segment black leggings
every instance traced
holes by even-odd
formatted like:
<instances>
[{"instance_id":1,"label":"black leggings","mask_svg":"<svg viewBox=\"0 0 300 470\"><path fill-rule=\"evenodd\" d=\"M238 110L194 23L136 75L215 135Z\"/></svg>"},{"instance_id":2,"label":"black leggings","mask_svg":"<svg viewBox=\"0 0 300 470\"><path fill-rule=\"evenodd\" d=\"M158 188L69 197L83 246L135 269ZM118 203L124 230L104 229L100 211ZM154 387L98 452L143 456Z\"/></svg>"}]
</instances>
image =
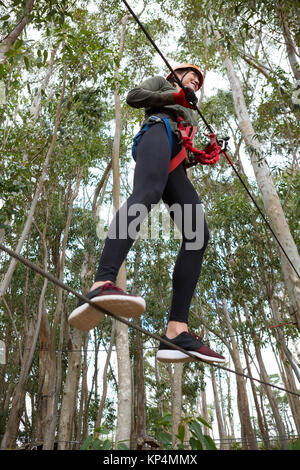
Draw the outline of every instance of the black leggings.
<instances>
[{"instance_id":1,"label":"black leggings","mask_svg":"<svg viewBox=\"0 0 300 470\"><path fill-rule=\"evenodd\" d=\"M152 207L162 199L169 207L175 204L178 208L169 212L182 234L182 244L175 264L172 281L173 293L169 321L178 321L188 323L188 317L191 300L201 271L203 257L209 238L209 233L198 194L185 173L183 163L169 174L169 168L171 153L170 145L164 123L157 123L150 127L143 136L136 149L136 163L133 186L133 192L116 214L110 226L94 281L110 280L115 282L119 269L132 245L135 239L129 228L130 224L137 228L137 233L140 227L141 215L144 211L144 218ZM145 209L138 214L134 209L134 204L142 204ZM180 147L175 140L172 151L172 156L178 152ZM181 217L177 217L181 213Z\"/></svg>"}]
</instances>

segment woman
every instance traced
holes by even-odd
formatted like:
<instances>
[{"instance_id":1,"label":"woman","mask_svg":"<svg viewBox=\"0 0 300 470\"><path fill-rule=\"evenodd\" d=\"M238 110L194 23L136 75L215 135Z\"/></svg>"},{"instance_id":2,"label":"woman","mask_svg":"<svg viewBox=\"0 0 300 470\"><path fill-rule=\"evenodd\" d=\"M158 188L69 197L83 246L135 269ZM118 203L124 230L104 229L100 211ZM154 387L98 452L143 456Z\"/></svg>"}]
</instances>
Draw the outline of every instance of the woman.
<instances>
[{"instance_id":1,"label":"woman","mask_svg":"<svg viewBox=\"0 0 300 470\"><path fill-rule=\"evenodd\" d=\"M191 300L200 274L203 257L208 242L209 234L198 195L186 173L186 153L182 145L182 139L191 144L190 138L183 130L183 121L190 135L194 134L197 124L193 112L197 99L195 94L203 85L203 75L197 66L185 63L175 67L176 75L180 78L183 88L179 86L172 73L165 78L156 76L145 81L128 93L127 102L133 108L145 108L145 121L142 128L142 134L136 139L135 158L136 162L132 194L116 214L108 233L93 286L87 296L99 306L117 315L125 317L133 317L141 315L145 309L145 302L141 297L129 295L114 285L119 269L132 245L136 237L130 236L129 227L136 217L132 209L137 204L146 208L146 213L162 199L170 208L174 204L182 210L181 222L182 244L175 264L172 281L173 293L167 328L164 338L206 361L224 363L224 357L216 353L202 343L200 337L188 331L188 317ZM83 330L87 330L97 325L105 316L88 304L80 301L77 307L69 317L69 324ZM185 362L193 359L189 356L161 343L157 355L158 361ZM202 243L197 243L198 234L202 234ZM126 232L124 237L124 220ZM169 214L174 219L174 214Z\"/></svg>"}]
</instances>

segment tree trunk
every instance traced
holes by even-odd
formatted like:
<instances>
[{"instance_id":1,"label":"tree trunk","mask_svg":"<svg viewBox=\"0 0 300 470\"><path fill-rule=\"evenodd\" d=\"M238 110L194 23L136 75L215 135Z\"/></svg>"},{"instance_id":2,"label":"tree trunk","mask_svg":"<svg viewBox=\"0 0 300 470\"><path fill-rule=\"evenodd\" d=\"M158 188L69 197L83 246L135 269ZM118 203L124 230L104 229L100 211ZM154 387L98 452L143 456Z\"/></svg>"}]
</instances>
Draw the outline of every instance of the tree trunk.
<instances>
[{"instance_id":1,"label":"tree trunk","mask_svg":"<svg viewBox=\"0 0 300 470\"><path fill-rule=\"evenodd\" d=\"M116 324L116 345L118 369L118 404L117 417L116 440L116 446L119 442L123 442L129 447L131 432L131 409L132 399L131 394L132 390L131 383L131 370L129 346L128 329L127 325L117 321ZM119 272L117 279L117 285L126 290L125 266L123 264Z\"/></svg>"},{"instance_id":2,"label":"tree trunk","mask_svg":"<svg viewBox=\"0 0 300 470\"><path fill-rule=\"evenodd\" d=\"M286 451L287 445L286 434L284 424L281 418L275 396L273 392L269 386L264 386L267 395L271 406L277 429L278 429L278 434L280 438L281 444L281 448ZM258 338L254 339L254 343L256 354L257 359L259 364L260 371L260 375L263 381L270 383L270 380L265 368L261 353L260 347L257 339Z\"/></svg>"},{"instance_id":3,"label":"tree trunk","mask_svg":"<svg viewBox=\"0 0 300 470\"><path fill-rule=\"evenodd\" d=\"M230 376L228 373L227 380L227 395L228 399L227 408L227 413L229 421L230 431L230 435L233 440L235 438L234 421L233 416L232 401L231 384L230 380Z\"/></svg>"},{"instance_id":4,"label":"tree trunk","mask_svg":"<svg viewBox=\"0 0 300 470\"><path fill-rule=\"evenodd\" d=\"M155 377L157 385L157 388L160 388L161 384L161 378L159 368L159 364L155 354ZM160 419L162 416L163 418L164 410L162 393L160 393L157 400L157 405Z\"/></svg>"},{"instance_id":5,"label":"tree trunk","mask_svg":"<svg viewBox=\"0 0 300 470\"><path fill-rule=\"evenodd\" d=\"M281 419L277 404L276 399L271 387L263 385L270 403L270 404L281 441L282 450L287 448L286 434L285 431L284 424ZM251 328L251 335L253 339L255 348L256 356L259 366L260 372L260 376L263 381L270 383L270 379L267 373L262 357L260 346L260 340L255 331L252 325ZM244 306L244 310L247 321L251 324L250 316L248 311L247 306Z\"/></svg>"},{"instance_id":6,"label":"tree trunk","mask_svg":"<svg viewBox=\"0 0 300 470\"><path fill-rule=\"evenodd\" d=\"M113 320L112 325L111 337L106 359L103 372L102 381L102 394L100 403L99 407L95 424L95 428L97 428L101 426L101 422L103 414L104 407L107 394L107 376L108 368L110 361L115 338L115 320Z\"/></svg>"},{"instance_id":7,"label":"tree trunk","mask_svg":"<svg viewBox=\"0 0 300 470\"><path fill-rule=\"evenodd\" d=\"M81 366L82 333L79 330L75 329L71 333L67 341L68 353L68 369L65 381L61 407L58 440L59 442L59 450L70 450L73 448L70 444L72 437L74 417L77 401L79 378Z\"/></svg>"},{"instance_id":8,"label":"tree trunk","mask_svg":"<svg viewBox=\"0 0 300 470\"><path fill-rule=\"evenodd\" d=\"M180 423L181 419L182 407L182 383L183 363L174 363L173 376L172 400L172 448L175 449L178 442L176 435L178 432L178 427Z\"/></svg>"},{"instance_id":9,"label":"tree trunk","mask_svg":"<svg viewBox=\"0 0 300 470\"><path fill-rule=\"evenodd\" d=\"M89 334L85 332L83 346L84 352L82 364L82 372L81 391L79 411L78 420L78 425L77 436L76 440L83 442L88 436L88 426L87 417L88 417L87 413L88 389L87 383L88 365L88 357L87 352L89 341Z\"/></svg>"},{"instance_id":10,"label":"tree trunk","mask_svg":"<svg viewBox=\"0 0 300 470\"><path fill-rule=\"evenodd\" d=\"M288 225L268 167L263 155L261 145L255 136L255 132L253 128L247 108L241 83L235 71L230 57L226 54L224 59L224 63L232 91L235 109L237 116L241 133L248 148L257 183L261 193L265 209L275 234L292 262L298 274L297 275L282 250L278 247L281 263L282 270L291 301L295 311L298 327L300 330L300 279L298 276L300 273L300 258L293 238Z\"/></svg>"},{"instance_id":11,"label":"tree trunk","mask_svg":"<svg viewBox=\"0 0 300 470\"><path fill-rule=\"evenodd\" d=\"M130 442L131 428L131 371L129 347L128 330L127 325L117 321L116 324L116 345L118 368L118 406L117 417L116 440L116 445L122 441L128 446ZM114 94L115 106L115 132L113 144L113 157L112 161L113 175L113 200L115 212L120 206L120 182L119 159L121 138L122 126L121 106L119 92L119 85L116 85ZM119 57L121 59L124 48L126 25L129 15L125 15L122 20L121 38L120 42ZM123 263L118 274L117 283L122 289L126 291L126 278L125 263ZM115 79L118 80L119 76L117 68L115 74Z\"/></svg>"},{"instance_id":12,"label":"tree trunk","mask_svg":"<svg viewBox=\"0 0 300 470\"><path fill-rule=\"evenodd\" d=\"M239 414L240 418L241 426L242 441L244 449L255 450L258 448L256 439L253 430L251 422L250 414L245 381L243 377L239 375L236 375L237 387L237 401ZM225 320L227 325L229 336L231 340L232 347L230 351L235 368L236 372L243 373L238 347L238 345L235 339L234 332L230 320L229 314L226 303L225 299L223 299L223 311Z\"/></svg>"},{"instance_id":13,"label":"tree trunk","mask_svg":"<svg viewBox=\"0 0 300 470\"><path fill-rule=\"evenodd\" d=\"M203 419L209 423L210 417L209 419L207 404L206 392L205 390L201 390L201 393L199 397L201 399L199 400L200 406L200 414ZM203 434L208 435L210 434L210 428L204 426Z\"/></svg>"},{"instance_id":14,"label":"tree trunk","mask_svg":"<svg viewBox=\"0 0 300 470\"><path fill-rule=\"evenodd\" d=\"M287 55L290 65L296 81L299 86L300 76L300 68L297 57L296 46L294 43L289 27L286 13L286 9L285 0L281 0L278 5L278 16L282 27L283 35L284 36Z\"/></svg>"},{"instance_id":15,"label":"tree trunk","mask_svg":"<svg viewBox=\"0 0 300 470\"><path fill-rule=\"evenodd\" d=\"M6 54L10 49L21 34L24 28L29 21L31 12L34 6L35 0L27 0L25 7L24 15L20 22L16 25L12 31L1 41L0 46L0 64L4 64L6 61Z\"/></svg>"},{"instance_id":16,"label":"tree trunk","mask_svg":"<svg viewBox=\"0 0 300 470\"><path fill-rule=\"evenodd\" d=\"M259 404L255 385L253 380L250 379L251 387L255 405L259 429L266 449L270 450L270 442L268 432L269 431L265 428L261 411ZM247 366L247 372L250 377L252 376L251 368L248 354L244 338L242 338L244 354Z\"/></svg>"},{"instance_id":17,"label":"tree trunk","mask_svg":"<svg viewBox=\"0 0 300 470\"><path fill-rule=\"evenodd\" d=\"M211 376L213 391L214 397L214 401L217 421L219 433L220 445L219 449L221 450L225 450L227 449L226 438L226 434L222 415L221 408L217 386L215 375L215 372L213 367L211 367Z\"/></svg>"},{"instance_id":18,"label":"tree trunk","mask_svg":"<svg viewBox=\"0 0 300 470\"><path fill-rule=\"evenodd\" d=\"M134 405L133 409L134 417L134 428L135 440L146 437L146 408L145 385L144 364L143 345L142 336L141 332L137 330L135 333L134 349L135 347L134 356L134 366L135 372L134 377L135 379L134 384L134 395L133 399ZM133 322L141 327L141 323L140 319L135 319Z\"/></svg>"},{"instance_id":19,"label":"tree trunk","mask_svg":"<svg viewBox=\"0 0 300 470\"><path fill-rule=\"evenodd\" d=\"M298 390L296 385L293 373L289 364L286 360L282 351L279 347L279 353L282 364L284 370L281 370L281 376L284 384L287 389L292 391L295 393L299 393L299 388ZM298 436L300 434L300 401L299 397L291 394L287 393L287 398L292 414L295 424Z\"/></svg>"}]
</instances>

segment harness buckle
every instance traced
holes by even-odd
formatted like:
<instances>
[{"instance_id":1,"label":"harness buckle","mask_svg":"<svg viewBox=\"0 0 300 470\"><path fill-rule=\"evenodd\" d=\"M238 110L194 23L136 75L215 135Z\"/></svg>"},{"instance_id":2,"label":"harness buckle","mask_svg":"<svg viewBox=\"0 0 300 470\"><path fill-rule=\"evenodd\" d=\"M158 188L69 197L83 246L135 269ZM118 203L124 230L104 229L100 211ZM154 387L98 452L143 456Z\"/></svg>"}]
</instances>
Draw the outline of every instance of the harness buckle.
<instances>
[{"instance_id":1,"label":"harness buckle","mask_svg":"<svg viewBox=\"0 0 300 470\"><path fill-rule=\"evenodd\" d=\"M181 130L176 129L174 132L176 135L178 139L178 143L179 145L182 144L183 141L181 132L179 131Z\"/></svg>"},{"instance_id":2,"label":"harness buckle","mask_svg":"<svg viewBox=\"0 0 300 470\"><path fill-rule=\"evenodd\" d=\"M160 118L156 116L152 115L148 120L148 121L157 122L163 122L161 123L165 122Z\"/></svg>"},{"instance_id":3,"label":"harness buckle","mask_svg":"<svg viewBox=\"0 0 300 470\"><path fill-rule=\"evenodd\" d=\"M220 145L221 149L221 151L226 151L228 146L228 142L230 138L229 136L226 137L218 139L218 145Z\"/></svg>"}]
</instances>

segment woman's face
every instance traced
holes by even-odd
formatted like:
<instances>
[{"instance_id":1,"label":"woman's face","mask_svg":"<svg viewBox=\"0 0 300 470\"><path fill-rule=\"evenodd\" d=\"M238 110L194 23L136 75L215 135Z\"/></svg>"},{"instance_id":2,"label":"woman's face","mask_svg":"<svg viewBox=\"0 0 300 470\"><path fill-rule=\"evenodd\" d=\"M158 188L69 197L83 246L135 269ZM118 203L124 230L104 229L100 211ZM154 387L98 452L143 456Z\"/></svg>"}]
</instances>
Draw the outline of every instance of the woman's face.
<instances>
[{"instance_id":1,"label":"woman's face","mask_svg":"<svg viewBox=\"0 0 300 470\"><path fill-rule=\"evenodd\" d=\"M199 77L197 73L193 71L190 71L184 75L184 73L182 73L183 78L182 81L183 86L187 87L191 89L196 93L199 89L200 84ZM180 91L180 87L176 84L178 88Z\"/></svg>"}]
</instances>

